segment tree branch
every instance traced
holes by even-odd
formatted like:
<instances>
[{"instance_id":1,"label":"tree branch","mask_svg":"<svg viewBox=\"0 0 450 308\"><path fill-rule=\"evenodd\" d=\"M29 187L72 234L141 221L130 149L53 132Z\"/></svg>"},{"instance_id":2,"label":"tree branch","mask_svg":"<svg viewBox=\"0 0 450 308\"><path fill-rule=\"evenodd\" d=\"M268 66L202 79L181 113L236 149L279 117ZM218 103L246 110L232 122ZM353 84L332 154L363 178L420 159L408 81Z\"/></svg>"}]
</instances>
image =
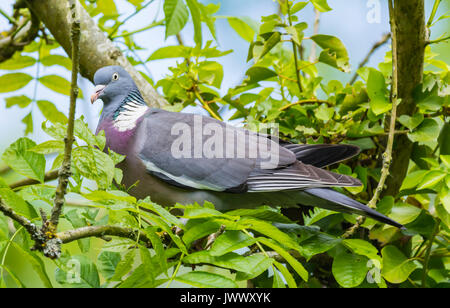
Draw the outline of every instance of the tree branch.
<instances>
[{"instance_id":1,"label":"tree branch","mask_svg":"<svg viewBox=\"0 0 450 308\"><path fill-rule=\"evenodd\" d=\"M4 62L12 57L16 51L22 50L25 46L33 41L37 37L39 29L39 21L34 14L31 14L31 19L26 18L22 18L18 21L14 21L12 28L8 31L6 36L0 35L0 62Z\"/></svg>"},{"instance_id":2,"label":"tree branch","mask_svg":"<svg viewBox=\"0 0 450 308\"><path fill-rule=\"evenodd\" d=\"M371 49L362 62L358 65L358 69L356 70L352 78L349 83L349 84L353 84L356 80L358 76L358 75L357 70L359 69L365 65L369 60L372 55L376 50L387 42L391 36L391 34L389 33L387 33L383 35L382 39L374 44Z\"/></svg>"},{"instance_id":3,"label":"tree branch","mask_svg":"<svg viewBox=\"0 0 450 308\"><path fill-rule=\"evenodd\" d=\"M331 103L327 101L323 100L315 99L307 99L303 100L300 100L282 107L278 110L280 111L284 111L288 109L293 106L303 104L307 104L322 103L326 104L330 106L331 106Z\"/></svg>"},{"instance_id":4,"label":"tree branch","mask_svg":"<svg viewBox=\"0 0 450 308\"><path fill-rule=\"evenodd\" d=\"M391 13L395 19L395 23L391 25L392 35L395 35L396 39L395 50L393 50L393 59L395 56L397 62L393 70L396 74L398 95L397 97L401 102L398 107L398 116L407 115L412 116L416 111L417 107L414 98L414 91L422 81L424 62L424 55L427 35L426 32L425 19L424 0L412 0L406 1L398 0L394 0L391 6ZM413 147L413 143L409 139L407 135L397 135L394 140L393 163L390 169L390 175L386 182L386 190L382 193L385 195L396 196L406 175Z\"/></svg>"},{"instance_id":5,"label":"tree branch","mask_svg":"<svg viewBox=\"0 0 450 308\"><path fill-rule=\"evenodd\" d=\"M28 178L25 179L21 180L13 183L8 186L12 189L14 189L21 188L21 187L38 184L42 183L40 181ZM54 170L47 172L44 177L44 182L50 181L54 180L58 178L58 170Z\"/></svg>"},{"instance_id":6,"label":"tree branch","mask_svg":"<svg viewBox=\"0 0 450 308\"><path fill-rule=\"evenodd\" d=\"M384 187L384 185L389 174L389 170L392 159L392 152L394 140L397 109L398 81L398 74L397 67L398 63L397 52L396 54L397 49L396 22L396 18L392 10L392 0L389 0L390 23L393 30L392 37L392 50L393 56L392 61L393 71L392 78L391 95L392 107L390 119L390 125L386 149L382 156L383 158L383 163L379 182L371 199L368 203L367 206L374 209ZM342 237L347 238L353 235L356 230L365 222L366 218L365 216L359 216L355 225L354 225L345 232Z\"/></svg>"},{"instance_id":7,"label":"tree branch","mask_svg":"<svg viewBox=\"0 0 450 308\"><path fill-rule=\"evenodd\" d=\"M57 238L61 240L62 244L66 244L80 239L91 237L95 237L102 238L106 236L114 236L131 239L135 241L139 240L146 244L147 247L151 247L151 243L150 239L146 235L146 234L138 230L116 226L112 226L106 225L104 226L90 226L82 227L77 229L60 232L55 235Z\"/></svg>"},{"instance_id":8,"label":"tree branch","mask_svg":"<svg viewBox=\"0 0 450 308\"><path fill-rule=\"evenodd\" d=\"M85 9L80 5L78 1L75 1L77 11L81 24L81 33L83 33L80 42L80 74L92 81L95 73L99 68L110 65L119 65L126 69L136 83L142 94L146 102L153 107L161 107L169 104L155 90L133 66L116 46L105 36ZM71 54L71 44L70 35L71 27L70 10L67 1L55 0L25 0L30 8L46 26L58 42L70 56Z\"/></svg>"},{"instance_id":9,"label":"tree branch","mask_svg":"<svg viewBox=\"0 0 450 308\"><path fill-rule=\"evenodd\" d=\"M76 11L75 0L69 0L70 8L72 15L71 35L72 47L72 67L71 86L70 99L69 116L66 136L63 162L58 174L58 185L55 193L54 204L51 214L49 229L52 232L56 232L62 210L65 200L65 196L70 175L71 175L71 159L72 147L74 140L74 126L76 103L77 97L79 92L77 83L80 57L79 53L80 47L80 21Z\"/></svg>"}]
</instances>

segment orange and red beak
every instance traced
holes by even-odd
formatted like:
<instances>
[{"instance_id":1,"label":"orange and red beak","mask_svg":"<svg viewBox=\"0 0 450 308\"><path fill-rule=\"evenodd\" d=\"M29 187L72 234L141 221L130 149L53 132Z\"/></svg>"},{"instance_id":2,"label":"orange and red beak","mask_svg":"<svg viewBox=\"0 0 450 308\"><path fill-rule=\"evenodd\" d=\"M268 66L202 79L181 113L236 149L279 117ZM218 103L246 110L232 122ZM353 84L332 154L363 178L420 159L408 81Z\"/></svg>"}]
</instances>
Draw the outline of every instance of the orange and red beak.
<instances>
[{"instance_id":1,"label":"orange and red beak","mask_svg":"<svg viewBox=\"0 0 450 308\"><path fill-rule=\"evenodd\" d=\"M103 85L97 85L94 90L94 92L91 96L91 104L93 104L98 98L102 93L104 89L107 86Z\"/></svg>"}]
</instances>

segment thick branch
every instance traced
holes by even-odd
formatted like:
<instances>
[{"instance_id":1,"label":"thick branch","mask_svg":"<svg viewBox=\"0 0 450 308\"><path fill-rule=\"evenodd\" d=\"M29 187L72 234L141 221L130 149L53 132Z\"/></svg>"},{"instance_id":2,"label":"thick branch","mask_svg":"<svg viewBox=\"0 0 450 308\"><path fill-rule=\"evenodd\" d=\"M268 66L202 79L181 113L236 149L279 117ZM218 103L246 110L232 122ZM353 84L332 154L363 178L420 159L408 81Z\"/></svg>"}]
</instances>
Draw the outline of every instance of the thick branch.
<instances>
[{"instance_id":1,"label":"thick branch","mask_svg":"<svg viewBox=\"0 0 450 308\"><path fill-rule=\"evenodd\" d=\"M120 65L126 69L130 74L136 83L146 101L150 106L157 107L161 107L168 104L153 88L132 65L121 52L104 34L81 5L76 0L76 7L80 18L82 35L80 43L80 71L82 75L92 81L95 73L99 68L110 65ZM71 23L71 15L67 1L55 0L26 0L31 9L45 25L59 43L70 56L71 54L71 43L70 39Z\"/></svg>"},{"instance_id":2,"label":"thick branch","mask_svg":"<svg viewBox=\"0 0 450 308\"><path fill-rule=\"evenodd\" d=\"M32 13L31 19L23 18L19 21L14 24L12 28L8 31L6 36L2 36L0 33L0 62L6 61L12 57L16 51L22 50L26 45L30 43L35 39L38 34L39 26L39 22L37 18Z\"/></svg>"},{"instance_id":3,"label":"thick branch","mask_svg":"<svg viewBox=\"0 0 450 308\"><path fill-rule=\"evenodd\" d=\"M398 97L401 101L398 107L398 116L405 115L413 115L416 110L416 106L413 95L414 90L422 81L424 61L424 54L426 43L426 32L425 21L424 0L395 0L392 9L392 13L395 18L395 23L391 26L392 34L396 36L396 50L393 50L393 57L397 57L397 63L393 69L396 72L398 81ZM393 163L390 169L390 176L387 180L384 195L396 196L406 175L413 147L413 143L409 140L407 135L397 135L394 142L393 159Z\"/></svg>"},{"instance_id":4,"label":"thick branch","mask_svg":"<svg viewBox=\"0 0 450 308\"><path fill-rule=\"evenodd\" d=\"M102 238L106 236L115 236L119 237L126 238L136 241L138 240L143 242L149 247L151 246L151 242L149 238L142 232L130 228L126 228L118 226L107 226L90 226L82 227L77 229L61 232L56 234L56 237L61 240L63 244L69 243L73 241L85 238L91 237L95 237Z\"/></svg>"}]
</instances>

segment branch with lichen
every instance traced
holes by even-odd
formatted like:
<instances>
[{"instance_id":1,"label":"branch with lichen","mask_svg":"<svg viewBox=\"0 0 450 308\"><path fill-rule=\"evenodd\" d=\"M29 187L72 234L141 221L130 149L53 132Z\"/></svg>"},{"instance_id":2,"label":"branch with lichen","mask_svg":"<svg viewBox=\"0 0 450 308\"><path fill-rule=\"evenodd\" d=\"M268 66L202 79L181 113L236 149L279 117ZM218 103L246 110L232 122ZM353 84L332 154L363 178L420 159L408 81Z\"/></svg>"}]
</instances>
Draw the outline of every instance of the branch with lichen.
<instances>
[{"instance_id":1,"label":"branch with lichen","mask_svg":"<svg viewBox=\"0 0 450 308\"><path fill-rule=\"evenodd\" d=\"M72 28L71 32L72 48L72 67L71 86L70 99L69 116L66 136L64 140L65 142L64 156L61 168L59 169L58 176L58 183L54 199L54 203L49 224L49 231L56 232L59 220L65 200L69 178L71 174L71 159L72 147L74 140L74 127L76 103L79 91L77 83L79 67L79 53L80 31L80 21L78 15L77 17L75 2L74 0L69 0L71 12L72 12Z\"/></svg>"},{"instance_id":2,"label":"branch with lichen","mask_svg":"<svg viewBox=\"0 0 450 308\"><path fill-rule=\"evenodd\" d=\"M367 206L371 208L375 208L389 173L390 166L392 161L392 151L394 140L396 119L398 100L397 98L398 94L398 74L397 70L398 60L397 50L396 29L396 24L395 15L393 11L393 7L392 0L389 0L389 9L390 23L392 31L392 63L393 71L392 75L391 94L392 107L390 119L390 124L386 149L382 156L383 160L380 179L373 195ZM359 216L356 223L345 232L342 236L343 238L347 238L353 235L356 230L365 222L366 218L365 216Z\"/></svg>"}]
</instances>

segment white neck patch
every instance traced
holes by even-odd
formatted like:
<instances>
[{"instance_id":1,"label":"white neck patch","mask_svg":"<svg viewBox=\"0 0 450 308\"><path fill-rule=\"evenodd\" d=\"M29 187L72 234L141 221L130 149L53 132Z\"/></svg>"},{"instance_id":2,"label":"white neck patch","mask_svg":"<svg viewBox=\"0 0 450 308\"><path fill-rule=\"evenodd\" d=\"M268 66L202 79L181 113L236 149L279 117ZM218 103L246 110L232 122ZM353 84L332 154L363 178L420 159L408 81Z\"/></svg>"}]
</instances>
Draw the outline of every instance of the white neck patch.
<instances>
[{"instance_id":1,"label":"white neck patch","mask_svg":"<svg viewBox=\"0 0 450 308\"><path fill-rule=\"evenodd\" d=\"M118 114L114 121L114 126L118 131L123 132L132 129L136 127L137 120L144 115L149 108L147 105L139 103L135 101L130 101L119 108L121 109Z\"/></svg>"}]
</instances>

